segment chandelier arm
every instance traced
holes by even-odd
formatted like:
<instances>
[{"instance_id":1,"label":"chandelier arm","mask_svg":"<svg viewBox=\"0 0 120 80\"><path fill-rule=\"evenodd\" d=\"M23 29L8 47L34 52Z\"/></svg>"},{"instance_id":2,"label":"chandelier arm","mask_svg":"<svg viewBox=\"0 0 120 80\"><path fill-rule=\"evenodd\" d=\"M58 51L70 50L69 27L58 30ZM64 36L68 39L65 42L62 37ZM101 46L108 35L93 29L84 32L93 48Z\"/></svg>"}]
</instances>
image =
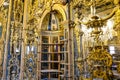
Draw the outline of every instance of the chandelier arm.
<instances>
[{"instance_id":1,"label":"chandelier arm","mask_svg":"<svg viewBox=\"0 0 120 80\"><path fill-rule=\"evenodd\" d=\"M111 18L115 15L117 9L115 7L112 12L113 13L111 13L107 16L106 17L101 19L103 21L105 21Z\"/></svg>"},{"instance_id":2,"label":"chandelier arm","mask_svg":"<svg viewBox=\"0 0 120 80\"><path fill-rule=\"evenodd\" d=\"M89 22L78 21L79 24L87 25L88 23Z\"/></svg>"}]
</instances>

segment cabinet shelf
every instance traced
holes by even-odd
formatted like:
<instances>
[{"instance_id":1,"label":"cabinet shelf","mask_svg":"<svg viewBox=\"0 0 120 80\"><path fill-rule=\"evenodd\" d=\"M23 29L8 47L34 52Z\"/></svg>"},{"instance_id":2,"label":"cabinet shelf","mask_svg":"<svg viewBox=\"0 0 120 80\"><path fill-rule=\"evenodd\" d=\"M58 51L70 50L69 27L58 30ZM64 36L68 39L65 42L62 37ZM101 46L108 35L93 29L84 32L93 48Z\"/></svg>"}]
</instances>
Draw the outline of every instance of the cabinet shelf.
<instances>
[{"instance_id":1,"label":"cabinet shelf","mask_svg":"<svg viewBox=\"0 0 120 80\"><path fill-rule=\"evenodd\" d=\"M67 53L67 51L63 51L59 52L41 52L44 54L60 54Z\"/></svg>"},{"instance_id":2,"label":"cabinet shelf","mask_svg":"<svg viewBox=\"0 0 120 80\"><path fill-rule=\"evenodd\" d=\"M62 39L64 40L60 40L60 42L64 42L69 40L66 39Z\"/></svg>"},{"instance_id":3,"label":"cabinet shelf","mask_svg":"<svg viewBox=\"0 0 120 80\"><path fill-rule=\"evenodd\" d=\"M61 61L40 61L43 63L59 63Z\"/></svg>"},{"instance_id":4,"label":"cabinet shelf","mask_svg":"<svg viewBox=\"0 0 120 80\"><path fill-rule=\"evenodd\" d=\"M42 43L42 45L63 45L63 43Z\"/></svg>"},{"instance_id":5,"label":"cabinet shelf","mask_svg":"<svg viewBox=\"0 0 120 80\"><path fill-rule=\"evenodd\" d=\"M68 63L64 63L62 62L59 64L68 65Z\"/></svg>"},{"instance_id":6,"label":"cabinet shelf","mask_svg":"<svg viewBox=\"0 0 120 80\"><path fill-rule=\"evenodd\" d=\"M44 73L49 72L63 72L55 69L49 69L51 70L47 69L45 70L41 70L41 72L46 72Z\"/></svg>"}]
</instances>

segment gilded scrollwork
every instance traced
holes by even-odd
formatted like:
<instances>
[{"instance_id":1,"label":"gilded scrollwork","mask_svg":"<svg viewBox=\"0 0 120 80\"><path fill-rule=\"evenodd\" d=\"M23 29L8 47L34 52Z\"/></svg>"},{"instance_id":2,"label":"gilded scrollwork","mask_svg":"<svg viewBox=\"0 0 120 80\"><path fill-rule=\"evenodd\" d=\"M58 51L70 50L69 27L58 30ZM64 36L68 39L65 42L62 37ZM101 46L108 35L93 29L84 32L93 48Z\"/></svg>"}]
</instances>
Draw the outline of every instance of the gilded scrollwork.
<instances>
[{"instance_id":1,"label":"gilded scrollwork","mask_svg":"<svg viewBox=\"0 0 120 80\"><path fill-rule=\"evenodd\" d=\"M94 77L101 78L106 79L104 80L109 80L108 77L108 76L112 76L113 75L111 70L110 69L111 65L112 67L112 56L104 49L101 48L103 47L97 46L96 47L91 50L93 51L90 51L89 56L88 54L87 61L89 66L89 70L92 71ZM95 70L90 70L93 69Z\"/></svg>"},{"instance_id":2,"label":"gilded scrollwork","mask_svg":"<svg viewBox=\"0 0 120 80\"><path fill-rule=\"evenodd\" d=\"M7 79L10 80L17 80L19 79L20 67L20 58L21 52L20 54L21 50L21 43L22 39L21 35L22 31L22 28L23 24L22 26L23 11L23 7L24 5L22 0L14 0L13 3L11 11L11 13L13 13L11 17L10 18L10 22L11 20L10 24L10 28L9 31L10 29L10 34L7 36L11 37L9 39L10 43L9 41L10 50L8 54L9 58L8 56L8 63L7 68L8 72Z\"/></svg>"},{"instance_id":3,"label":"gilded scrollwork","mask_svg":"<svg viewBox=\"0 0 120 80\"><path fill-rule=\"evenodd\" d=\"M94 76L92 77L103 78L106 80L108 80L107 76L109 76L106 74L112 75L110 68L112 64L112 59L111 55L106 51L108 50L104 50L102 43L104 44L104 42L101 42L100 36L102 33L101 29L106 22L104 22L114 16L115 25L114 29L120 34L120 25L119 27L120 21L120 6L118 6L118 3L120 3L120 0L114 0L115 5L117 5L114 9L112 13L106 18L101 19L97 16L92 16L94 17L85 24L88 28L92 28L93 31L88 36L93 38L85 39L89 37L84 37L82 29L82 20L82 16L88 14L87 12L90 12L90 9L87 8L93 5L98 7L95 9L101 8L101 5L107 5L106 2L111 2L113 0L27 0L27 2L24 1L26 0L11 0L12 3L10 15L10 33L8 37L9 37L7 42L9 43L8 46L10 46L10 51L8 51L8 58L9 56L7 68L8 74L8 79L14 80L18 80L19 74L22 68L22 70L25 70L20 73L24 73L25 74L19 77L21 78L31 80L31 79L35 79L43 74L43 72L38 70L40 69L36 65L40 64L40 61L36 59L40 57L41 51L41 46L42 42L41 41L38 43L39 40L42 40L40 30L39 28L44 27L44 24L48 26L47 19L44 19L45 16L51 14L51 12L56 11L55 15L56 14L59 18L58 21L62 22L63 20L61 17L62 14L65 21L66 20L67 21L69 14L67 13L69 8L66 4L70 2L70 13L71 19L74 19L74 21L68 20L69 21L67 25L67 26L59 25L58 30L59 29L61 33L60 38L63 37L63 32L65 35L65 39L59 41L65 42L64 48L65 47L66 47L67 42L69 44L73 43L71 42L77 43L74 47L74 43L72 46L70 45L70 49L73 46L75 50L72 49L70 52L77 50L78 50L78 54L77 59L78 63L77 65L82 75L82 72L83 74L85 69L89 68L88 71ZM0 24L1 22L0 29L2 29L0 32L1 34L2 32L2 36L0 36L0 72L2 72L1 66L2 66L3 55L4 49L3 51L4 43L4 35L6 31L5 29L6 27L7 15L6 17L7 12L8 11L4 9L4 7L0 5ZM71 32L73 32L72 31L74 27L74 36L72 36L67 34L69 33L68 24ZM81 49L84 48L89 47L89 42L93 49L87 51L87 49ZM77 12L76 12L75 16L74 14L73 8L75 8ZM68 78L73 78L74 76L69 75ZM23 69L22 66L20 70L20 64L25 67ZM66 52L67 54L69 51L67 47ZM64 56L66 59L70 57L65 55L66 56ZM120 65L118 65L118 73L119 71L120 73L119 68ZM22 60L20 59L24 59L23 62L25 64L22 64ZM51 36L53 34L51 29L51 31L47 32L51 32ZM91 79L82 79L85 80L93 80ZM70 41L69 39L67 40L68 37L70 36ZM5 0L1 0L0 3L4 1ZM99 46L93 46L95 45L101 45ZM94 40L92 41L90 43L90 40ZM77 49L75 49L77 44ZM21 56L21 53L25 53L23 54ZM27 5L27 8L24 7ZM59 15L59 11L60 13L60 18ZM24 35L21 33L24 32ZM28 51L26 48L28 48L29 47ZM54 44L50 44L50 46L52 45ZM69 65L67 65L68 67L69 69ZM63 75L61 76L65 76L67 75ZM58 8L63 7L60 9ZM61 48L61 45L60 47L57 48ZM28 3L26 4L23 3ZM83 13L86 12L85 14ZM75 17L73 18L74 15ZM36 50L33 49L35 48ZM38 47L38 52L37 50ZM21 51L26 51L24 52ZM76 59L76 54L75 57ZM73 72L75 71L70 71Z\"/></svg>"},{"instance_id":4,"label":"gilded scrollwork","mask_svg":"<svg viewBox=\"0 0 120 80\"><path fill-rule=\"evenodd\" d=\"M79 60L78 66L81 72L82 68L82 65L81 67L82 60L85 66L86 64L85 68L85 72L88 71L90 75L94 78L101 78L105 80L109 80L109 79L113 74L110 68L112 65L112 55L111 57L110 53L107 52L107 48L104 47L104 43L100 38L100 37L102 34L102 30L99 28L101 28L105 25L106 21L107 19L108 21L108 18L102 19L101 19L97 16L96 16L94 8L96 7L94 6L98 6L97 3L101 1L97 0L83 0L86 1L82 3L84 7L84 3L86 3L86 7L91 6L91 16L92 16L90 20L87 21L89 22L81 22L83 21L78 18L78 12L79 13L77 10L77 17L75 21L76 21L78 25L82 25L80 24L87 25L85 26L89 29L92 28L92 31L87 35L86 36L90 35L88 36L91 37L91 40L93 39L94 40L92 45L89 46L91 46L93 47L89 50L87 51L89 52L88 56L86 52L84 56L85 59L81 60L77 59ZM88 40L87 38L88 44L86 43L87 44L83 46L86 46L88 47L89 45L89 40L88 42L89 38ZM79 31L77 31L78 29L77 29L76 29L75 33L76 31L76 35L80 35L78 33ZM78 6L74 8L79 8ZM80 18L81 16L81 15L79 16ZM81 29L79 27L79 29L79 30ZM101 0L103 1L105 0ZM84 27L83 25L82 27ZM90 41L91 42L93 41Z\"/></svg>"},{"instance_id":5,"label":"gilded scrollwork","mask_svg":"<svg viewBox=\"0 0 120 80\"><path fill-rule=\"evenodd\" d=\"M9 10L5 9L6 8L2 5L4 4L0 5L0 78L2 75L2 68L3 70L2 66L3 62L3 58L4 52L3 54L4 50L4 43L6 30L6 25L7 17L6 19L7 15L7 11ZM3 1L5 0L0 0Z\"/></svg>"},{"instance_id":6,"label":"gilded scrollwork","mask_svg":"<svg viewBox=\"0 0 120 80\"><path fill-rule=\"evenodd\" d=\"M83 33L81 29L81 26L79 22L79 15L80 17L79 13L75 13L75 21L74 19L75 23L74 27L75 25L74 32L74 33L76 37L75 36L77 43L78 52L80 55L80 45L79 47L80 43L80 38L82 38Z\"/></svg>"},{"instance_id":7,"label":"gilded scrollwork","mask_svg":"<svg viewBox=\"0 0 120 80\"><path fill-rule=\"evenodd\" d=\"M60 4L65 5L67 2L67 0L42 0L38 1L38 8L36 9L35 7L36 11L35 15L39 16L40 18L42 16L45 10L51 11L53 6L56 4Z\"/></svg>"},{"instance_id":8,"label":"gilded scrollwork","mask_svg":"<svg viewBox=\"0 0 120 80\"><path fill-rule=\"evenodd\" d=\"M36 64L37 66L37 56L35 52L33 51L33 47L34 49L36 45L37 47L37 42L38 42L37 40L39 36L39 30L37 29L38 25L38 13L39 15L38 11L43 8L40 8L41 3L40 5L38 0L33 0L35 1L30 0L29 3L31 5L28 5L28 16L27 25L25 29L25 35L24 39L25 37L24 42L26 47L30 49L26 49L25 54L25 63L24 61L25 68L24 79L30 79L28 80L35 79L36 79L36 74L37 76L36 72L37 74L36 68L37 68ZM44 4L44 1L43 2Z\"/></svg>"},{"instance_id":9,"label":"gilded scrollwork","mask_svg":"<svg viewBox=\"0 0 120 80\"><path fill-rule=\"evenodd\" d=\"M117 66L117 72L120 73L120 62Z\"/></svg>"},{"instance_id":10,"label":"gilded scrollwork","mask_svg":"<svg viewBox=\"0 0 120 80\"><path fill-rule=\"evenodd\" d=\"M114 5L116 6L113 10L107 17L103 18L103 20L107 20L113 17L114 15L114 20L115 22L114 27L118 27L116 26L120 24L120 8L119 4L120 6L120 1L118 0L114 0Z\"/></svg>"},{"instance_id":11,"label":"gilded scrollwork","mask_svg":"<svg viewBox=\"0 0 120 80\"><path fill-rule=\"evenodd\" d=\"M5 0L0 0L0 8L2 6Z\"/></svg>"},{"instance_id":12,"label":"gilded scrollwork","mask_svg":"<svg viewBox=\"0 0 120 80\"><path fill-rule=\"evenodd\" d=\"M107 20L113 17L114 22L114 26L113 29L117 32L118 36L118 44L119 42L120 36L119 38L120 30L120 0L115 0L113 1L115 6L111 13L106 17L101 20Z\"/></svg>"},{"instance_id":13,"label":"gilded scrollwork","mask_svg":"<svg viewBox=\"0 0 120 80\"><path fill-rule=\"evenodd\" d=\"M25 78L28 79L35 79L36 77L36 66L37 60L34 53L31 51L26 55L25 60Z\"/></svg>"}]
</instances>

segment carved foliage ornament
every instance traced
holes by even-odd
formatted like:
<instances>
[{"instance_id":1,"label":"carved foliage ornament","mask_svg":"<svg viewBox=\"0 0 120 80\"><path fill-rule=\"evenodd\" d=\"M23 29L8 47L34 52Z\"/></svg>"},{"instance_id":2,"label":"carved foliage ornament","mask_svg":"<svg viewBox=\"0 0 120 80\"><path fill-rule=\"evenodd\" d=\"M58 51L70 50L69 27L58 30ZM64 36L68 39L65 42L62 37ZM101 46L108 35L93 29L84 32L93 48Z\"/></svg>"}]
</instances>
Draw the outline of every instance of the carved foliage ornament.
<instances>
[{"instance_id":1,"label":"carved foliage ornament","mask_svg":"<svg viewBox=\"0 0 120 80\"><path fill-rule=\"evenodd\" d=\"M0 0L0 8L1 6L2 4L3 6L3 2L6 0Z\"/></svg>"}]
</instances>

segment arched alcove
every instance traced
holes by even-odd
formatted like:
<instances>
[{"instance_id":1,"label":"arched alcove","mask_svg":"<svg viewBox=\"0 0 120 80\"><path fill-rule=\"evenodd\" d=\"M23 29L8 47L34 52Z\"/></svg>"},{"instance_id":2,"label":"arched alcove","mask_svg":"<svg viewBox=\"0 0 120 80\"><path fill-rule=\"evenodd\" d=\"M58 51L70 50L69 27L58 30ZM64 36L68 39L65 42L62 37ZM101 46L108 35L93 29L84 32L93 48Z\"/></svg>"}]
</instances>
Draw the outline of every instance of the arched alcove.
<instances>
[{"instance_id":1,"label":"arched alcove","mask_svg":"<svg viewBox=\"0 0 120 80\"><path fill-rule=\"evenodd\" d=\"M59 26L62 21L64 21L62 16L63 15L59 14L59 12L55 10L53 11L52 11L46 15L46 16L43 20L41 30L43 31L47 30L45 31L49 30L50 27L51 29L52 30L60 30Z\"/></svg>"},{"instance_id":2,"label":"arched alcove","mask_svg":"<svg viewBox=\"0 0 120 80\"><path fill-rule=\"evenodd\" d=\"M63 6L62 6L58 4L55 4L52 6L52 10L48 10L46 9L41 17L39 26L38 27L39 30L41 30L40 33L40 41L38 42L42 43L38 47L40 51L40 55L37 56L40 57L40 63L37 63L41 65L40 66L39 71L41 71L38 75L42 76L41 77L41 80L47 79L50 80L60 80L60 75L64 75L64 71L63 73L61 73L62 71L61 69L63 68L63 64L61 64L64 59L64 50L67 50L65 49L64 48L64 39L65 39L64 35L64 31L61 31L60 23L64 21L66 21L67 18L66 13L64 10ZM67 44L66 45L67 47Z\"/></svg>"},{"instance_id":3,"label":"arched alcove","mask_svg":"<svg viewBox=\"0 0 120 80\"><path fill-rule=\"evenodd\" d=\"M63 20L63 21L67 20L67 15L62 5L59 4L55 4L52 6L52 11L54 11L58 13L56 14L58 18ZM42 30L41 29L42 25L44 22L44 21L50 13L51 11L51 10L47 10L47 8L42 15L40 19L38 29Z\"/></svg>"}]
</instances>

